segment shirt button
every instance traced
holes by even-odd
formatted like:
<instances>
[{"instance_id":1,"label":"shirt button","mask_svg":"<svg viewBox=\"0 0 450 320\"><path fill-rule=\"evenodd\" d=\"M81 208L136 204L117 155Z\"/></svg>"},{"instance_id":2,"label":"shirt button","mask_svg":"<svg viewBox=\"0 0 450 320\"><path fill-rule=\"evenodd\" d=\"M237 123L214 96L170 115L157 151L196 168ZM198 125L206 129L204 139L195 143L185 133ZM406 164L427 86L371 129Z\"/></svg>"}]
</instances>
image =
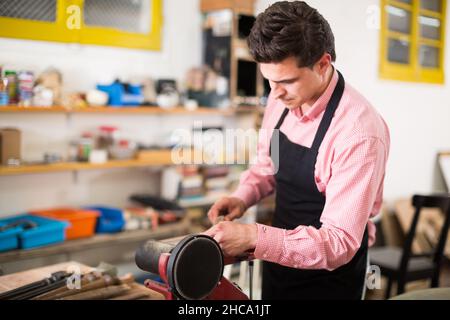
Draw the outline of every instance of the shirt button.
<instances>
[{"instance_id":1,"label":"shirt button","mask_svg":"<svg viewBox=\"0 0 450 320\"><path fill-rule=\"evenodd\" d=\"M265 226L263 226L262 230L263 228L263 232L266 232L267 231L267 227Z\"/></svg>"},{"instance_id":2,"label":"shirt button","mask_svg":"<svg viewBox=\"0 0 450 320\"><path fill-rule=\"evenodd\" d=\"M298 268L298 265L296 264L293 266L296 268Z\"/></svg>"},{"instance_id":3,"label":"shirt button","mask_svg":"<svg viewBox=\"0 0 450 320\"><path fill-rule=\"evenodd\" d=\"M263 257L266 258L267 258L267 254L264 254Z\"/></svg>"}]
</instances>

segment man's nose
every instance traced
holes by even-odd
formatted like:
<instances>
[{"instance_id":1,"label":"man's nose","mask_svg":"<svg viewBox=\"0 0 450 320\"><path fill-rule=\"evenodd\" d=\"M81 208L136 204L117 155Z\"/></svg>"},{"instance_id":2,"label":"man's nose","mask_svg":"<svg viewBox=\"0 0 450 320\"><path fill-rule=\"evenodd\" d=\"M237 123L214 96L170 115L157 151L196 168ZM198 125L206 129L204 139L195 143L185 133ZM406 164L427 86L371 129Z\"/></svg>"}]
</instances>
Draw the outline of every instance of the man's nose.
<instances>
[{"instance_id":1,"label":"man's nose","mask_svg":"<svg viewBox=\"0 0 450 320\"><path fill-rule=\"evenodd\" d=\"M278 84L274 84L272 90L274 94L275 99L277 99L281 98L285 95L285 91L283 87L282 86Z\"/></svg>"}]
</instances>

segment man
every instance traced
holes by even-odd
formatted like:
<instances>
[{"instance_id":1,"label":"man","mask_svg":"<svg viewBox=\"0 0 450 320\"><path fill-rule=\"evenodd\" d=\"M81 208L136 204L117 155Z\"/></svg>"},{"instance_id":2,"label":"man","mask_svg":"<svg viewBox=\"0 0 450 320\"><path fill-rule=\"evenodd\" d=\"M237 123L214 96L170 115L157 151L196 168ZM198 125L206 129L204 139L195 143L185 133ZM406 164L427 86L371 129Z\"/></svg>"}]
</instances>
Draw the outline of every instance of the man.
<instances>
[{"instance_id":1,"label":"man","mask_svg":"<svg viewBox=\"0 0 450 320\"><path fill-rule=\"evenodd\" d=\"M258 156L271 156L275 160L268 165L263 161L257 163L242 175L240 185L234 194L215 203L207 214L213 223L222 214L225 219L205 232L218 242L226 255L236 256L252 251L255 258L264 260L262 294L262 299L360 299L363 291L368 248L375 240L375 226L369 219L378 213L382 202L383 183L390 142L388 128L379 114L357 91L348 84L332 64L336 59L333 33L328 23L317 11L301 1L289 2L274 3L263 13L259 15L248 39L249 48L263 75L270 82L271 90L262 127L275 133L271 140L260 137ZM232 220L242 217L247 208L276 191L276 208L271 226L237 223ZM273 169L273 175L265 174L269 166Z\"/></svg>"}]
</instances>

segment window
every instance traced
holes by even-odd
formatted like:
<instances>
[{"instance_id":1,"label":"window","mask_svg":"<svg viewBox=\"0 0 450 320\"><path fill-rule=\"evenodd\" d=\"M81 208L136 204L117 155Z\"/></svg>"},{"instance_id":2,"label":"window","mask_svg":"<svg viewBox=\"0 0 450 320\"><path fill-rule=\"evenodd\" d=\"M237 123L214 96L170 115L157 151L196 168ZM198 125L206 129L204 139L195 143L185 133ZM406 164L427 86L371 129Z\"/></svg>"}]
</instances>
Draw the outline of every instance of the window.
<instances>
[{"instance_id":1,"label":"window","mask_svg":"<svg viewBox=\"0 0 450 320\"><path fill-rule=\"evenodd\" d=\"M161 0L23 0L0 0L0 36L5 37L26 39L103 45L154 50L160 50L160 35L162 20L162 12Z\"/></svg>"},{"instance_id":2,"label":"window","mask_svg":"<svg viewBox=\"0 0 450 320\"><path fill-rule=\"evenodd\" d=\"M446 0L381 0L382 8L381 17L380 76L384 79L419 82L436 83L444 83L445 16L446 8Z\"/></svg>"}]
</instances>

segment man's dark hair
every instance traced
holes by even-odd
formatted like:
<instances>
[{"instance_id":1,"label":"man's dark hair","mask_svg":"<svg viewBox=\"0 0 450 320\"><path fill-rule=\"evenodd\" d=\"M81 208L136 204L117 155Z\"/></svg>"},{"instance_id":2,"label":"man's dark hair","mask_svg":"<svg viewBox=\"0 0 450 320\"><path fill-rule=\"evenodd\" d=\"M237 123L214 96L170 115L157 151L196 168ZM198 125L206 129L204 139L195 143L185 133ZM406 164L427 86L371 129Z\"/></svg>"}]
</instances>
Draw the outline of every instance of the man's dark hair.
<instances>
[{"instance_id":1,"label":"man's dark hair","mask_svg":"<svg viewBox=\"0 0 450 320\"><path fill-rule=\"evenodd\" d=\"M329 53L332 58L332 62L336 60L334 36L329 24L325 19L318 11L302 1L296 1L292 2L282 1L272 5L262 13L258 15L255 23L247 40L252 55L257 62L264 63L277 63L289 57L293 56L297 58L297 63L299 67L311 67L322 57L324 53Z\"/></svg>"}]
</instances>

